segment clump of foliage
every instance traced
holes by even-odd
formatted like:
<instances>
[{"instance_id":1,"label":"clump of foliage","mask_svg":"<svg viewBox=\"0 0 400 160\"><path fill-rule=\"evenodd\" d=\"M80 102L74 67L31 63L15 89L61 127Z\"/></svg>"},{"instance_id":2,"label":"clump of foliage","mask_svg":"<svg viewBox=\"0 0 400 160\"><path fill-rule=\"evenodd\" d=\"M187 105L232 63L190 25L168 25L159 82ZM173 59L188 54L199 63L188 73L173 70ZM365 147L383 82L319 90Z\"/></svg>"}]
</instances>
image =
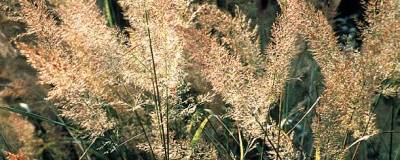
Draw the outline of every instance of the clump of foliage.
<instances>
[{"instance_id":1,"label":"clump of foliage","mask_svg":"<svg viewBox=\"0 0 400 160\"><path fill-rule=\"evenodd\" d=\"M321 2L299 0L261 1L254 2L226 1L216 3L204 1L164 0L117 1L127 22L124 27L116 26L114 10L110 10L110 1L105 1L102 13L94 0L68 0L54 6L44 0L20 0L8 15L27 25L27 31L12 41L19 51L38 72L39 82L49 88L46 100L57 106L56 121L49 121L64 126L70 136L77 142L79 158L110 157L145 159L293 159L297 158L336 159L363 157L365 142L375 143L382 132L375 106L380 101L373 98L379 95L393 99L399 96L398 85L386 81L399 79L400 38L399 5L395 0L380 2L370 1L364 5L368 8L366 16L368 24L364 24L363 45L359 50L341 50L332 26L332 18L340 2L335 0L325 7ZM37 157L31 147L43 145L42 141L24 134L21 140L25 145L19 151L30 157ZM393 134L391 132L389 158L393 156ZM17 124L33 131L32 127L21 120ZM271 19L266 20L266 15L279 13ZM7 7L7 2L0 2L2 9ZM6 125L11 134L13 126ZM264 10L272 7L273 12ZM267 5L256 9L257 5Z\"/></svg>"}]
</instances>

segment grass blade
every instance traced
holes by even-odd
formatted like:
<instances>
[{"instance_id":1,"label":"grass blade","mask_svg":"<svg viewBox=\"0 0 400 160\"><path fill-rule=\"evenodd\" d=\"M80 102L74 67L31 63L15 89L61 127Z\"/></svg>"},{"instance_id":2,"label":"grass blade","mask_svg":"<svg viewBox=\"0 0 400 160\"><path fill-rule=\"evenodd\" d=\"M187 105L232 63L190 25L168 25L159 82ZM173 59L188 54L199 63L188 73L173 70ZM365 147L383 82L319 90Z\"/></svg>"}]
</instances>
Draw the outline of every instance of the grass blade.
<instances>
[{"instance_id":1,"label":"grass blade","mask_svg":"<svg viewBox=\"0 0 400 160\"><path fill-rule=\"evenodd\" d=\"M50 119L34 113L28 112L24 110L15 108L14 107L10 107L2 105L1 107L0 105L0 109L8 111L19 114L25 116L35 119L44 121L49 123L58 125L74 129L74 128L67 125L65 123L53 120Z\"/></svg>"},{"instance_id":2,"label":"grass blade","mask_svg":"<svg viewBox=\"0 0 400 160\"><path fill-rule=\"evenodd\" d=\"M96 139L95 137L89 146L88 146L80 157L79 160L83 159L86 154L89 150L93 144L94 144L98 137L96 137Z\"/></svg>"},{"instance_id":3,"label":"grass blade","mask_svg":"<svg viewBox=\"0 0 400 160\"><path fill-rule=\"evenodd\" d=\"M206 113L207 112L212 116L217 119L220 124L222 124L223 127L227 130L230 135L238 145L239 143L239 142L236 138L231 130L226 125L221 119L221 118L212 111L208 109L205 109Z\"/></svg>"},{"instance_id":4,"label":"grass blade","mask_svg":"<svg viewBox=\"0 0 400 160\"><path fill-rule=\"evenodd\" d=\"M314 103L309 109L301 118L288 132L289 135L304 119L313 109L319 101L321 97L318 97L316 101Z\"/></svg>"},{"instance_id":5,"label":"grass blade","mask_svg":"<svg viewBox=\"0 0 400 160\"><path fill-rule=\"evenodd\" d=\"M244 155L245 157L244 153L244 149L242 140L241 135L241 133L238 127L238 132L240 147L240 160L244 160Z\"/></svg>"},{"instance_id":6,"label":"grass blade","mask_svg":"<svg viewBox=\"0 0 400 160\"><path fill-rule=\"evenodd\" d=\"M116 24L115 20L115 16L114 11L111 5L112 5L110 0L104 0L104 6L103 10L106 16L107 21L109 26L112 27L114 27Z\"/></svg>"},{"instance_id":7,"label":"grass blade","mask_svg":"<svg viewBox=\"0 0 400 160\"><path fill-rule=\"evenodd\" d=\"M205 127L212 115L210 115L204 119L197 130L196 131L191 141L191 145L192 149L194 149L200 139L203 132L205 128Z\"/></svg>"}]
</instances>

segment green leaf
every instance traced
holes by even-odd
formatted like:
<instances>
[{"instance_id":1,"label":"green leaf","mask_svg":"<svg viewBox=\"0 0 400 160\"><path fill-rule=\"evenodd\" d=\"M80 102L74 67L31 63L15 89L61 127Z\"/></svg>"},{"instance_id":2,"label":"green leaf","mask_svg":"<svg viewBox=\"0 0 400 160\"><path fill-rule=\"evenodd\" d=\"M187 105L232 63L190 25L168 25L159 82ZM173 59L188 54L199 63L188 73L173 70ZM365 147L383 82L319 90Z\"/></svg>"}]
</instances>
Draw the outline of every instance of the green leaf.
<instances>
[{"instance_id":1,"label":"green leaf","mask_svg":"<svg viewBox=\"0 0 400 160\"><path fill-rule=\"evenodd\" d=\"M200 139L203 132L207 123L208 123L209 118L213 117L211 116L213 115L210 115L204 119L197 130L196 131L191 141L191 146L193 150L195 148L197 144Z\"/></svg>"},{"instance_id":2,"label":"green leaf","mask_svg":"<svg viewBox=\"0 0 400 160\"><path fill-rule=\"evenodd\" d=\"M111 27L114 27L116 25L115 22L115 14L113 9L111 5L112 5L110 0L104 0L104 6L103 10L105 15L106 15L108 25Z\"/></svg>"},{"instance_id":3,"label":"green leaf","mask_svg":"<svg viewBox=\"0 0 400 160\"><path fill-rule=\"evenodd\" d=\"M241 133L238 127L238 135L239 133L238 137L239 135L240 149L240 160L244 160L245 155L244 152L244 148L241 136Z\"/></svg>"}]
</instances>

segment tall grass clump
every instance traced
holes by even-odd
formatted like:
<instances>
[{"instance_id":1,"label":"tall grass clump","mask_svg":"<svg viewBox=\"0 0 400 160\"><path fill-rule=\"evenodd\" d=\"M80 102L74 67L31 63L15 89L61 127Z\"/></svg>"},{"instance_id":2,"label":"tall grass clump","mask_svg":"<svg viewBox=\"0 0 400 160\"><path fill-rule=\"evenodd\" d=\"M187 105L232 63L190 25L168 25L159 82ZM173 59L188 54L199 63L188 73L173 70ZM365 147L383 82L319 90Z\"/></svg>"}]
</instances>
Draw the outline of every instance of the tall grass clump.
<instances>
[{"instance_id":1,"label":"tall grass clump","mask_svg":"<svg viewBox=\"0 0 400 160\"><path fill-rule=\"evenodd\" d=\"M19 0L18 12L13 15L20 21L27 24L27 31L12 41L33 67L38 70L40 83L50 87L46 100L56 105L60 115L57 121L64 125L71 125L74 131L68 130L75 140L84 140L84 145L80 147L79 157L86 158L119 155L124 159L131 157L147 159L303 159L354 159L362 156L360 151L365 143L375 141L383 131L378 129L374 97L378 95L395 98L398 94L398 88L382 86L384 81L399 79L400 38L399 5L395 0L379 1L372 0L365 4L368 10L365 16L368 23L363 24L362 48L358 50L344 50L340 48L332 25L332 19L341 1L334 0L321 7L321 2L298 0L283 0L265 3L268 5L279 5L279 11L270 30L261 28L271 22L263 15L259 15L256 23L244 6L228 5L229 10L221 9L222 4L209 1L157 0L117 0L125 21L130 24L118 26L110 1L105 1L105 11L100 12L95 0L67 0L55 6L44 0ZM310 83L296 88L294 81L306 81ZM295 104L290 96L299 96L302 101ZM393 153L393 133L391 133L390 158ZM30 142L26 139L26 144L39 145L41 141ZM256 14L272 14L261 9ZM95 147L105 153L95 152L91 147ZM301 59L305 59L305 67L301 68ZM229 1L229 4L240 4L240 1ZM299 88L308 88L305 95ZM262 0L254 4L265 4Z\"/></svg>"}]
</instances>

